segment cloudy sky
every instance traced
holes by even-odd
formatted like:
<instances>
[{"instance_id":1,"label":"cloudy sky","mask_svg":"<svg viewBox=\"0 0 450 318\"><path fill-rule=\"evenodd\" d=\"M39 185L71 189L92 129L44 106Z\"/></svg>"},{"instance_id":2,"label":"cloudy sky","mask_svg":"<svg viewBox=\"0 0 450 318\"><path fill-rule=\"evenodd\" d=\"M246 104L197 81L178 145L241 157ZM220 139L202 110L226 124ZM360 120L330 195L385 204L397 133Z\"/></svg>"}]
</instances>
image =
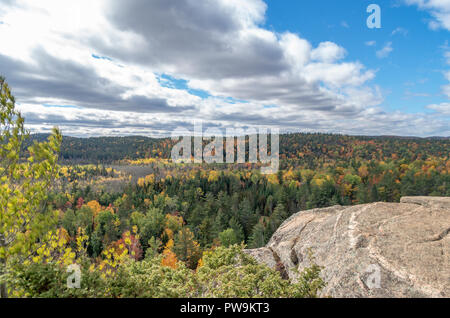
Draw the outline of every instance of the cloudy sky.
<instances>
[{"instance_id":1,"label":"cloudy sky","mask_svg":"<svg viewBox=\"0 0 450 318\"><path fill-rule=\"evenodd\" d=\"M65 135L82 136L113 135L168 135L179 126L191 129L194 121L201 120L205 127L278 127L285 131L313 131L365 135L450 136L450 0L366 0L353 1L319 0L315 1L279 0L95 0L42 0L36 1L0 0L0 73L6 77L12 88L29 129L34 132L45 132L57 124ZM381 8L381 29L369 29L365 23L370 14L365 11L370 3L377 3Z\"/></svg>"}]
</instances>

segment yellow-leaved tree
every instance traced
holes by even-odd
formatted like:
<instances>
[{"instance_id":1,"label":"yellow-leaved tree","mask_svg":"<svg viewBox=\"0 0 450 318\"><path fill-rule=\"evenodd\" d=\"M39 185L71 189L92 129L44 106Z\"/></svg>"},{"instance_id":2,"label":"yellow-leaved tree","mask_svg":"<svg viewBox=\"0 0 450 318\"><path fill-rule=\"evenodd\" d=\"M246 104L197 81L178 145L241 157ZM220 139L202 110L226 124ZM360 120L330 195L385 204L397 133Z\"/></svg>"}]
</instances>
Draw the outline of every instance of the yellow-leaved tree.
<instances>
[{"instance_id":1,"label":"yellow-leaved tree","mask_svg":"<svg viewBox=\"0 0 450 318\"><path fill-rule=\"evenodd\" d=\"M25 140L29 137L29 133L24 127L24 119L15 107L15 100L4 78L0 76L0 297L8 297L8 290L5 280L10 259L21 261L30 256L38 246L40 238L43 238L48 229L57 219L56 214L49 212L46 203L50 186L58 174L58 168L57 161L62 137L58 129L54 128L51 135L46 142L35 142L25 150Z\"/></svg>"}]
</instances>

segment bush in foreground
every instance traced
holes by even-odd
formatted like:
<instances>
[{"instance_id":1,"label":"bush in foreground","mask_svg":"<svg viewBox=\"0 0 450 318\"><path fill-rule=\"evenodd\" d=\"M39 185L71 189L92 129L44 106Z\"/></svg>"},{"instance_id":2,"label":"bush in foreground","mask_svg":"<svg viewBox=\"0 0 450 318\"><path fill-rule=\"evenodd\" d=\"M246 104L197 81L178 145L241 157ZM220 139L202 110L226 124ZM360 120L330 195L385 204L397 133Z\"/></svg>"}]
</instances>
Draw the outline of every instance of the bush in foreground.
<instances>
[{"instance_id":1,"label":"bush in foreground","mask_svg":"<svg viewBox=\"0 0 450 318\"><path fill-rule=\"evenodd\" d=\"M14 289L13 295L24 297L144 297L148 298L171 297L175 298L182 297L194 298L201 297L209 298L213 297L248 298L266 297L271 298L288 298L317 297L318 292L326 285L320 277L320 267L314 264L299 274L298 283L292 283L287 280L282 279L280 273L262 264L258 264L255 260L243 252L243 246L235 245L227 248L219 247L203 255L198 268L194 271L187 268L183 262L179 262L175 268L162 265L161 257L157 257L140 261L129 260L118 267L117 271L110 275L106 276L86 262L82 265L81 288L77 289L68 288L66 282L69 275L63 267L51 263L45 264L17 265L11 276L11 285Z\"/></svg>"}]
</instances>

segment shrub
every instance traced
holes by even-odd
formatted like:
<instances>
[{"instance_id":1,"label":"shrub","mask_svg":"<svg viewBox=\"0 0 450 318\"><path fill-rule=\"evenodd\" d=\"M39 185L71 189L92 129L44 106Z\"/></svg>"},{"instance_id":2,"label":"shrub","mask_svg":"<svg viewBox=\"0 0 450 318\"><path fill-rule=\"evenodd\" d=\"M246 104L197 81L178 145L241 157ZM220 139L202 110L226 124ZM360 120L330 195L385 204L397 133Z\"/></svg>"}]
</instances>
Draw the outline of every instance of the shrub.
<instances>
[{"instance_id":1,"label":"shrub","mask_svg":"<svg viewBox=\"0 0 450 318\"><path fill-rule=\"evenodd\" d=\"M233 245L227 248L222 246L211 251L205 252L199 263L199 267L195 271L188 268L182 261L174 268L162 265L160 256L140 261L130 259L120 265L116 272L111 275L103 275L99 269L91 266L87 262L81 266L82 270L81 289L69 289L66 283L68 275L63 267L51 263L45 264L15 265L9 282L14 289L12 295L22 297L113 297L176 298L180 297L195 298L222 298L226 297L235 298L264 298L317 297L318 292L325 286L319 275L321 268L314 264L301 273L296 284L282 278L279 272L259 263L243 252L243 245Z\"/></svg>"}]
</instances>

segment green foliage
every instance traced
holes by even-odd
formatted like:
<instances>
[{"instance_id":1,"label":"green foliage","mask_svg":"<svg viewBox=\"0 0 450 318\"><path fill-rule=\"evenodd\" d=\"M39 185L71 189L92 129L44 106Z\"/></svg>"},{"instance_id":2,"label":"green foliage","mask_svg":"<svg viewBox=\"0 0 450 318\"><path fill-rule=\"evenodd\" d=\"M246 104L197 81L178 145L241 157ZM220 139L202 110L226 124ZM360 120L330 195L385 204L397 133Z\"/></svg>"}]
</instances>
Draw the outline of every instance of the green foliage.
<instances>
[{"instance_id":1,"label":"green foliage","mask_svg":"<svg viewBox=\"0 0 450 318\"><path fill-rule=\"evenodd\" d=\"M145 254L146 259L152 259L159 255L159 252L162 246L162 243L160 239L153 237L151 237L148 241L148 247Z\"/></svg>"},{"instance_id":2,"label":"green foliage","mask_svg":"<svg viewBox=\"0 0 450 318\"><path fill-rule=\"evenodd\" d=\"M316 297L318 292L325 286L320 277L320 268L316 265L306 269L299 277L299 283L291 283L287 280L282 279L279 272L270 269L265 265L259 264L243 252L243 246L233 245L228 248L219 247L213 251L208 252L203 256L202 265L195 271L188 268L182 262L175 268L161 265L161 256L137 262L130 259L121 265L115 275L102 277L99 272L89 270L88 264L82 265L81 289L69 289L66 284L68 274L60 267L54 264L34 264L29 266L17 265L10 281L16 287L16 293L24 297L166 297L230 297L234 298L263 297L273 298L286 297Z\"/></svg>"},{"instance_id":3,"label":"green foliage","mask_svg":"<svg viewBox=\"0 0 450 318\"><path fill-rule=\"evenodd\" d=\"M46 142L35 142L24 152L22 147L29 134L24 127L24 120L20 113L15 109L15 100L4 78L0 77L0 296L7 297L6 286L1 280L11 257L26 258L36 246L38 240L52 224L56 223L56 215L48 208L46 204L50 186L58 174L58 154L62 137L56 127Z\"/></svg>"},{"instance_id":4,"label":"green foliage","mask_svg":"<svg viewBox=\"0 0 450 318\"><path fill-rule=\"evenodd\" d=\"M195 241L193 233L187 227L183 227L175 236L174 241L173 251L176 255L178 260L180 260L184 262L188 268L193 269L197 268L197 264L203 254L198 243Z\"/></svg>"},{"instance_id":5,"label":"green foliage","mask_svg":"<svg viewBox=\"0 0 450 318\"><path fill-rule=\"evenodd\" d=\"M141 245L147 248L148 243L151 238L160 237L164 229L165 221L165 217L163 213L159 209L155 208L150 208L146 213L146 214L138 212L133 212L131 216L132 224L137 226L140 232L141 240Z\"/></svg>"},{"instance_id":6,"label":"green foliage","mask_svg":"<svg viewBox=\"0 0 450 318\"><path fill-rule=\"evenodd\" d=\"M81 267L81 281L80 288L67 288L67 279L70 274L62 267L53 263L41 264L33 264L28 265L15 264L8 282L10 286L14 286L14 295L19 297L38 298L72 298L76 297L80 298L89 297L101 298L106 296L105 292L107 287L107 282L101 278L100 272L94 271L90 271L86 264Z\"/></svg>"},{"instance_id":7,"label":"green foliage","mask_svg":"<svg viewBox=\"0 0 450 318\"><path fill-rule=\"evenodd\" d=\"M108 280L108 284L112 297L132 297L155 298L169 298L194 297L199 287L196 277L195 272L189 269L182 262L176 269L161 265L160 257L151 259L138 262L129 262L120 268L115 279Z\"/></svg>"},{"instance_id":8,"label":"green foliage","mask_svg":"<svg viewBox=\"0 0 450 318\"><path fill-rule=\"evenodd\" d=\"M254 227L252 231L252 233L249 240L249 246L252 248L258 248L264 246L268 241L270 237L269 238L267 227L263 222L258 222Z\"/></svg>"},{"instance_id":9,"label":"green foliage","mask_svg":"<svg viewBox=\"0 0 450 318\"><path fill-rule=\"evenodd\" d=\"M238 244L240 243L238 237L238 236L232 228L229 228L219 233L219 239L221 243L224 247L228 247L232 245Z\"/></svg>"}]
</instances>

